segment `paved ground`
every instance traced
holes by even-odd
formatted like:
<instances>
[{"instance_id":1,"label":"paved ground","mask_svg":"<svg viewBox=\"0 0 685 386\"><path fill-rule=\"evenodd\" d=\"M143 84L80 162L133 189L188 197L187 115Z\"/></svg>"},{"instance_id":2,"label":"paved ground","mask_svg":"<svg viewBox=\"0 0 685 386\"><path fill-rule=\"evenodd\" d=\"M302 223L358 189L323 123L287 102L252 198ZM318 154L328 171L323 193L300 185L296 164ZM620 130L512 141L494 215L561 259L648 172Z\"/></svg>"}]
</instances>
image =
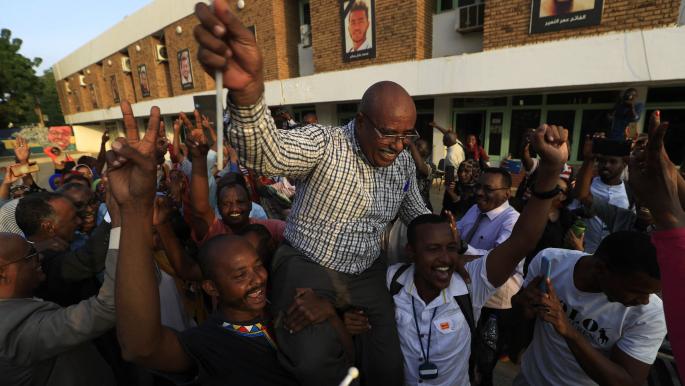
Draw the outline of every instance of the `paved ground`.
<instances>
[{"instance_id":1,"label":"paved ground","mask_svg":"<svg viewBox=\"0 0 685 386\"><path fill-rule=\"evenodd\" d=\"M519 366L510 362L499 362L495 369L494 380L494 386L510 386L513 380L519 371ZM442 206L442 201L444 193L444 185L435 183L432 187L430 197L431 203L435 211L439 211Z\"/></svg>"}]
</instances>

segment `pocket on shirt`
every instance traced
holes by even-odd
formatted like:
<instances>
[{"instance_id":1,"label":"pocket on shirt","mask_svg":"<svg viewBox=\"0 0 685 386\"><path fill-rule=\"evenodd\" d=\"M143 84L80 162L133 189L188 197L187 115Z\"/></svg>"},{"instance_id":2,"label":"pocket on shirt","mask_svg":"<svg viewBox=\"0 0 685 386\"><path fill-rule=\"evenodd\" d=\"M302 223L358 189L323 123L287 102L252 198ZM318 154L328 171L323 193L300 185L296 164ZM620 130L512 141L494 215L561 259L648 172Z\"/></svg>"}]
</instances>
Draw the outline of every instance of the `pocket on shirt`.
<instances>
[{"instance_id":1,"label":"pocket on shirt","mask_svg":"<svg viewBox=\"0 0 685 386\"><path fill-rule=\"evenodd\" d=\"M448 334L456 332L458 328L459 319L456 314L449 316L440 318L433 321L434 325L434 328L438 331L443 334Z\"/></svg>"}]
</instances>

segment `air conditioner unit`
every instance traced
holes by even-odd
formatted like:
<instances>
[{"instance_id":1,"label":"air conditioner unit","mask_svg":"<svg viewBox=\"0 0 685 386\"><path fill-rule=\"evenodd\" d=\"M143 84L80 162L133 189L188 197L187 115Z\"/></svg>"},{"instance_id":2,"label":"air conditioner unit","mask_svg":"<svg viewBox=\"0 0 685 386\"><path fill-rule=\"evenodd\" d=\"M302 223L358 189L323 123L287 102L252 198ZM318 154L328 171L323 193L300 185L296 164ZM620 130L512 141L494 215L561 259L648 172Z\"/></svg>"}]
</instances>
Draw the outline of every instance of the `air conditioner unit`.
<instances>
[{"instance_id":1,"label":"air conditioner unit","mask_svg":"<svg viewBox=\"0 0 685 386\"><path fill-rule=\"evenodd\" d=\"M302 24L304 25L300 25L300 43L305 47L311 46L311 26L308 24Z\"/></svg>"},{"instance_id":2,"label":"air conditioner unit","mask_svg":"<svg viewBox=\"0 0 685 386\"><path fill-rule=\"evenodd\" d=\"M131 63L130 58L126 57L122 57L121 59L121 63L122 69L124 72L131 72Z\"/></svg>"},{"instance_id":3,"label":"air conditioner unit","mask_svg":"<svg viewBox=\"0 0 685 386\"><path fill-rule=\"evenodd\" d=\"M168 60L167 50L165 45L157 44L156 47L156 58L158 62L163 62Z\"/></svg>"},{"instance_id":4,"label":"air conditioner unit","mask_svg":"<svg viewBox=\"0 0 685 386\"><path fill-rule=\"evenodd\" d=\"M485 4L482 2L478 2L478 3L466 6L458 7L458 19L454 29L458 32L463 33L474 31L482 30L484 21Z\"/></svg>"},{"instance_id":5,"label":"air conditioner unit","mask_svg":"<svg viewBox=\"0 0 685 386\"><path fill-rule=\"evenodd\" d=\"M87 85L85 81L85 76L83 75L79 75L79 85L83 87L85 87Z\"/></svg>"}]
</instances>

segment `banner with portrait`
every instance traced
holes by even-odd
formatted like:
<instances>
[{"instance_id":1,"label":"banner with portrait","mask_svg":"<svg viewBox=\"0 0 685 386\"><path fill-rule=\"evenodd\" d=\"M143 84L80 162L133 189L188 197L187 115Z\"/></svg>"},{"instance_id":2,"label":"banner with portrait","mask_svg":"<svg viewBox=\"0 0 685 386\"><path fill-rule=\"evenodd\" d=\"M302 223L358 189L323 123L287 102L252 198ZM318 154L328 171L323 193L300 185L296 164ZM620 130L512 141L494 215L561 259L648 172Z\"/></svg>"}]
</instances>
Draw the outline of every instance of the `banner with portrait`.
<instances>
[{"instance_id":1,"label":"banner with portrait","mask_svg":"<svg viewBox=\"0 0 685 386\"><path fill-rule=\"evenodd\" d=\"M599 25L601 21L603 6L603 0L532 0L530 27L529 34L549 32L591 26Z\"/></svg>"},{"instance_id":2,"label":"banner with portrait","mask_svg":"<svg viewBox=\"0 0 685 386\"><path fill-rule=\"evenodd\" d=\"M138 71L140 87L142 96L146 97L150 96L150 91L146 65L143 64L138 66Z\"/></svg>"},{"instance_id":3,"label":"banner with portrait","mask_svg":"<svg viewBox=\"0 0 685 386\"><path fill-rule=\"evenodd\" d=\"M347 62L364 59L375 58L376 54L375 5L374 0L341 0L341 9L343 61Z\"/></svg>"},{"instance_id":4,"label":"banner with portrait","mask_svg":"<svg viewBox=\"0 0 685 386\"><path fill-rule=\"evenodd\" d=\"M182 89L190 89L194 87L192 67L191 58L189 49L188 48L178 51L177 56L181 85Z\"/></svg>"}]
</instances>

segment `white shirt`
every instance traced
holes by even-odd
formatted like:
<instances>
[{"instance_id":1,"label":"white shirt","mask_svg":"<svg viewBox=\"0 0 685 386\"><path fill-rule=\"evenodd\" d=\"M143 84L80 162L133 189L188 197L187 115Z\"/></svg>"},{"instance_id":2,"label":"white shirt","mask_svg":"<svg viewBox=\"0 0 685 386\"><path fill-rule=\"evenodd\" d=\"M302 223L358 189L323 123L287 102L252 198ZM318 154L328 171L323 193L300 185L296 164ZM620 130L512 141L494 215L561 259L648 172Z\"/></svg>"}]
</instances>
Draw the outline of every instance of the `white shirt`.
<instances>
[{"instance_id":1,"label":"white shirt","mask_svg":"<svg viewBox=\"0 0 685 386\"><path fill-rule=\"evenodd\" d=\"M397 280L403 287L394 297L396 322L404 360L405 385L419 385L418 368L423 359L412 308L413 299L424 348L426 351L429 328L434 310L436 311L432 324L429 361L438 367L438 377L430 380L423 380L421 385L469 385L468 366L471 346L471 333L467 322L454 297L468 293L467 286L458 274L453 274L449 287L427 305L417 293L414 283L414 263ZM487 255L466 264L466 268L472 280L471 287L471 297L474 310L474 317L477 322L482 306L496 290L487 279L486 263ZM386 279L388 288L395 273L403 264L395 264L388 268Z\"/></svg>"},{"instance_id":2,"label":"white shirt","mask_svg":"<svg viewBox=\"0 0 685 386\"><path fill-rule=\"evenodd\" d=\"M599 177L595 177L592 182L591 187L591 192L594 200L599 200L606 201L610 204L618 207L626 209L630 206L628 198L623 181L618 185L608 185L602 182ZM585 235L585 252L589 254L594 253L600 243L610 232L607 226L600 218L596 216L585 221L587 229Z\"/></svg>"},{"instance_id":3,"label":"white shirt","mask_svg":"<svg viewBox=\"0 0 685 386\"><path fill-rule=\"evenodd\" d=\"M488 253L498 245L508 239L520 214L505 201L502 205L486 213L480 222L469 244L466 255L484 255ZM497 291L487 303L486 307L498 309L511 309L511 297L517 293L523 282L523 268L524 262L522 259L513 274ZM477 205L473 205L457 224L461 237L467 237L481 213Z\"/></svg>"},{"instance_id":4,"label":"white shirt","mask_svg":"<svg viewBox=\"0 0 685 386\"><path fill-rule=\"evenodd\" d=\"M365 39L365 40L359 47L359 48L355 50L354 47L354 43L352 43L352 47L348 50L348 53L358 52L360 51L367 50L372 48L371 43L369 40L370 39Z\"/></svg>"},{"instance_id":5,"label":"white shirt","mask_svg":"<svg viewBox=\"0 0 685 386\"><path fill-rule=\"evenodd\" d=\"M458 139L457 142L451 146L447 147L445 162L445 167L450 166L454 166L455 176L459 166L465 159L465 154L463 145Z\"/></svg>"},{"instance_id":6,"label":"white shirt","mask_svg":"<svg viewBox=\"0 0 685 386\"><path fill-rule=\"evenodd\" d=\"M653 363L666 332L662 301L656 295L651 294L647 305L627 307L617 302L609 302L605 294L583 292L576 288L573 278L574 269L579 259L587 254L583 252L561 249L545 249L534 258L529 266L525 285L541 274L541 256L545 256L551 260L551 278L558 297L567 308L567 314L573 326L590 341L591 345L608 357L614 345L634 359L649 364ZM537 319L533 339L524 355L521 370L527 382L532 385L543 385L547 384L575 386L596 384L582 369L568 347L566 342L554 329L552 325Z\"/></svg>"}]
</instances>

